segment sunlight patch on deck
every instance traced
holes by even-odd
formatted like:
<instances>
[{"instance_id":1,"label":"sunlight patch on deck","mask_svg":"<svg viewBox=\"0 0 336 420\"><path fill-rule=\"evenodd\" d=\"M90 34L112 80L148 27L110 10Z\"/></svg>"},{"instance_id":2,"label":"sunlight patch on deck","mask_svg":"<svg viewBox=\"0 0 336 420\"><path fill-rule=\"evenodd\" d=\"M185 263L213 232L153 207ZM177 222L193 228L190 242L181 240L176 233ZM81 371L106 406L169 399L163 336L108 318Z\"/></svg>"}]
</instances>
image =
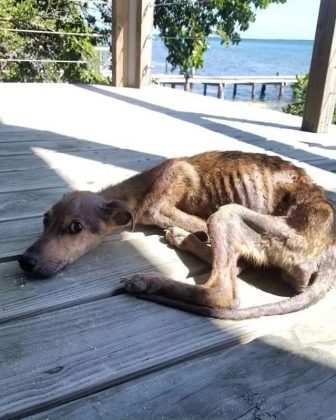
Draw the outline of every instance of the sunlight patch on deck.
<instances>
[{"instance_id":1,"label":"sunlight patch on deck","mask_svg":"<svg viewBox=\"0 0 336 420\"><path fill-rule=\"evenodd\" d=\"M119 182L126 178L131 176L137 173L137 171L123 168L116 165L102 163L91 159L76 156L38 147L32 147L31 149L34 154L40 158L52 169L73 189L82 189L94 191L97 191L111 184L111 179L115 183Z\"/></svg>"},{"instance_id":2,"label":"sunlight patch on deck","mask_svg":"<svg viewBox=\"0 0 336 420\"><path fill-rule=\"evenodd\" d=\"M177 258L176 254L176 250L168 246L163 240L158 237L153 236L150 240L139 242L132 242L132 245L140 255L144 257L154 268L151 272L156 272L169 277L175 280L191 284L195 284L194 278L189 276L194 271L190 264L190 260L185 264L181 258L179 264L172 266L170 262ZM162 264L162 260L167 261L167 264ZM205 265L199 262L198 261L197 265Z\"/></svg>"}]
</instances>

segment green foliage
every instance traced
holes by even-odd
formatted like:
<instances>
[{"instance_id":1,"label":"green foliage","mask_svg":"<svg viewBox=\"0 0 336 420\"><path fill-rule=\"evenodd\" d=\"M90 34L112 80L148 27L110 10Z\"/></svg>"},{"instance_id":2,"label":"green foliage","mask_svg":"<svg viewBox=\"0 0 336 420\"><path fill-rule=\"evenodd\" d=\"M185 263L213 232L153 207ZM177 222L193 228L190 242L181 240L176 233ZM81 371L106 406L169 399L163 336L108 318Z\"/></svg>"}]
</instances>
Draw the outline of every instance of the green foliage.
<instances>
[{"instance_id":1,"label":"green foliage","mask_svg":"<svg viewBox=\"0 0 336 420\"><path fill-rule=\"evenodd\" d=\"M106 79L100 75L93 65L95 55L93 46L96 42L96 38L85 36L81 37L76 36L53 34L18 32L0 30L0 59L37 59L85 61L84 63L12 62L0 63L0 81L27 82L68 82L107 83ZM89 7L87 3L77 2L70 2L66 0L0 0L0 27L10 29L33 30L86 33L93 31L95 26L95 18L90 19Z\"/></svg>"},{"instance_id":2,"label":"green foliage","mask_svg":"<svg viewBox=\"0 0 336 420\"><path fill-rule=\"evenodd\" d=\"M283 111L290 114L302 116L304 111L305 101L307 89L308 81L308 75L296 75L296 81L292 87L293 91L294 103L289 104L285 107L283 107Z\"/></svg>"},{"instance_id":3,"label":"green foliage","mask_svg":"<svg viewBox=\"0 0 336 420\"><path fill-rule=\"evenodd\" d=\"M303 116L305 104L307 89L309 79L309 75L307 73L306 75L296 76L296 81L293 86L293 92L294 102L283 107L283 111L290 114L294 115ZM333 116L333 124L336 124L336 109Z\"/></svg>"},{"instance_id":4,"label":"green foliage","mask_svg":"<svg viewBox=\"0 0 336 420\"><path fill-rule=\"evenodd\" d=\"M247 30L251 22L254 22L257 9L265 9L272 3L285 3L287 0L211 0L207 2L202 2L190 0L156 0L154 12L154 25L158 30L169 53L167 59L173 69L179 68L181 73L189 76L193 68L197 69L203 66L203 56L205 52L209 47L207 41L208 36L213 33L220 35L223 44L227 46L231 43L236 44L240 42L240 37L239 32Z\"/></svg>"}]
</instances>

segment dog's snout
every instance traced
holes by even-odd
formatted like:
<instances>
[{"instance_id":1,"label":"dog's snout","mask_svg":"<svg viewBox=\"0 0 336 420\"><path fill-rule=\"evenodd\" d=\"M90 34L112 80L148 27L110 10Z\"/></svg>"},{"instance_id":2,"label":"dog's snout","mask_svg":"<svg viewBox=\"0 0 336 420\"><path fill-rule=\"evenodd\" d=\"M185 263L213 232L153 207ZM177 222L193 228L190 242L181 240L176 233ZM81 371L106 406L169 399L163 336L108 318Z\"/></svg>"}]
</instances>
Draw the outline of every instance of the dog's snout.
<instances>
[{"instance_id":1,"label":"dog's snout","mask_svg":"<svg viewBox=\"0 0 336 420\"><path fill-rule=\"evenodd\" d=\"M25 252L24 254L20 255L18 261L21 268L25 271L31 273L33 272L35 268L37 263L37 259L35 255L32 253Z\"/></svg>"}]
</instances>

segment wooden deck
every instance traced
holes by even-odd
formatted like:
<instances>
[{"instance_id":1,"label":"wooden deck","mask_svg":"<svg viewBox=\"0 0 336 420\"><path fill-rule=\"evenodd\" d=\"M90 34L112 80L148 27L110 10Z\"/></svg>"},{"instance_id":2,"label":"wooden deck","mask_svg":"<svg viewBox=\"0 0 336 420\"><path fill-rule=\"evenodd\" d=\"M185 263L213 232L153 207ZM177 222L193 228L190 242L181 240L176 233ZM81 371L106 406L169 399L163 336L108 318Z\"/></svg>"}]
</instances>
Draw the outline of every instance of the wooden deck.
<instances>
[{"instance_id":1,"label":"wooden deck","mask_svg":"<svg viewBox=\"0 0 336 420\"><path fill-rule=\"evenodd\" d=\"M137 229L135 233L120 232L108 238L101 246L49 280L35 281L28 279L19 269L16 258L36 237L41 229L41 214L71 188L96 190L170 157L217 149L276 153L305 167L315 179L329 191L332 198L336 197L336 130L334 126L327 136L300 132L300 118L251 106L158 87L143 90L119 89L97 86L0 84L0 418L65 419L162 419L220 419L329 419L336 418L336 293L332 292L321 302L308 310L292 315L241 322L221 321L203 318L126 296L110 297L111 291L121 277L140 271L160 271L182 281L202 281L210 270L202 263L167 246L158 232L152 229ZM284 298L289 292L272 272L249 272L240 281L243 306Z\"/></svg>"}]
</instances>

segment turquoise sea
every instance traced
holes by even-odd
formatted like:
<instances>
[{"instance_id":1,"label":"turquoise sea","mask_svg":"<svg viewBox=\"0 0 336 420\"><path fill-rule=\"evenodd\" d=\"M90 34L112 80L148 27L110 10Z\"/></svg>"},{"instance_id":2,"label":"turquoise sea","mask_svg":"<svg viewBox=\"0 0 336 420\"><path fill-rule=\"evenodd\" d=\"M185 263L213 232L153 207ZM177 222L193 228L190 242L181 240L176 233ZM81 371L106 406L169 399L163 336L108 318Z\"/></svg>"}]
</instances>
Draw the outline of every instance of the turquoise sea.
<instances>
[{"instance_id":1,"label":"turquoise sea","mask_svg":"<svg viewBox=\"0 0 336 420\"><path fill-rule=\"evenodd\" d=\"M196 72L197 74L222 76L223 75L274 75L278 73L280 75L295 75L307 73L309 70L313 46L313 41L305 40L271 40L243 39L239 44L228 47L221 45L219 37L213 37L208 39L208 43L211 48L205 53L204 60L204 67ZM165 73L165 58L168 52L159 37L155 36L153 43L153 73ZM279 101L277 97L278 90L274 87L268 86L265 99L267 103L273 102L275 106L291 101L292 97L292 91L290 87L286 88L284 97ZM251 100L250 87L239 86L236 100ZM224 90L226 99L232 98L232 88L228 87ZM208 88L208 95L216 96L217 92L216 88ZM258 87L255 100L258 101L260 87ZM201 93L202 89L200 86L197 90Z\"/></svg>"}]
</instances>

